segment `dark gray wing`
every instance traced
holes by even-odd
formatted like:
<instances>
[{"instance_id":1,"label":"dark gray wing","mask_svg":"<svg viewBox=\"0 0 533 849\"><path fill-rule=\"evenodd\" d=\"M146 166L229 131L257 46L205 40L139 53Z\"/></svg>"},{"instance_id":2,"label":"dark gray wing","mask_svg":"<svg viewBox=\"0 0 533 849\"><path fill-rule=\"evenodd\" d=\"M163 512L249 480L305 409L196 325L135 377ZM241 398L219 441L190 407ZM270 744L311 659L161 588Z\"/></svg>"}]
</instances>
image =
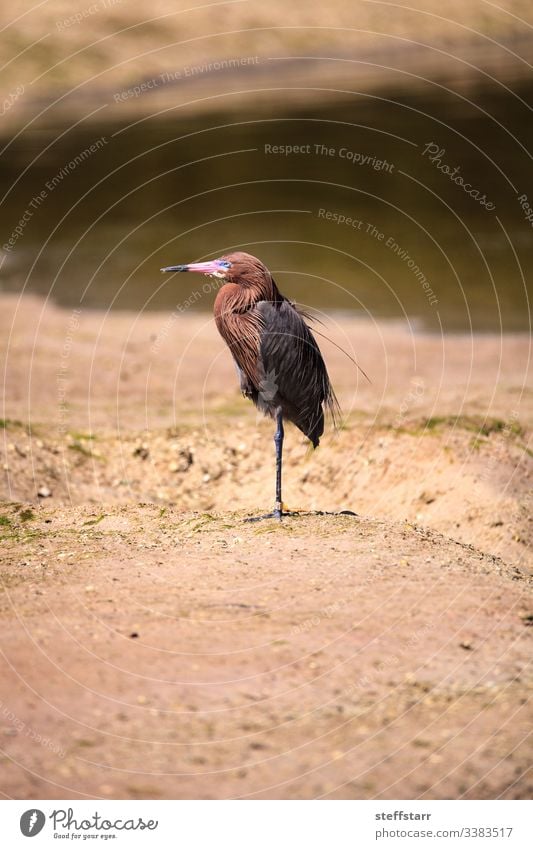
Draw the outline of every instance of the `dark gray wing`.
<instances>
[{"instance_id":1,"label":"dark gray wing","mask_svg":"<svg viewBox=\"0 0 533 849\"><path fill-rule=\"evenodd\" d=\"M255 308L261 316L260 366L260 378L257 405L271 414L280 405L285 417L294 423L316 446L324 429L324 405L335 416L338 406L319 347L304 318L288 299L274 302L260 301Z\"/></svg>"}]
</instances>

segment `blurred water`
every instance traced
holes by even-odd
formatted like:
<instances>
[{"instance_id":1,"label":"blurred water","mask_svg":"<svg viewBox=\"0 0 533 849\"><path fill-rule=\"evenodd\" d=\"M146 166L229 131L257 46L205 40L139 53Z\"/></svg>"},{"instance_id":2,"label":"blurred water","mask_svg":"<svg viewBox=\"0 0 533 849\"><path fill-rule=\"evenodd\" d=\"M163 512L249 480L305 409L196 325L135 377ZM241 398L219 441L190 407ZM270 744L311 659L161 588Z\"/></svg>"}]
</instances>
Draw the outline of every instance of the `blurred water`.
<instances>
[{"instance_id":1,"label":"blurred water","mask_svg":"<svg viewBox=\"0 0 533 849\"><path fill-rule=\"evenodd\" d=\"M405 93L350 98L349 102L316 103L295 114L254 115L214 114L201 119L153 118L122 127L84 123L62 134L65 128L27 129L0 157L2 195L0 244L6 247L0 276L3 290L48 293L60 304L102 308L170 310L188 301L194 309L211 309L214 294L202 292L203 277L160 275L160 266L211 257L239 247L261 257L272 270L282 291L297 301L324 311L349 310L381 317L407 317L431 329L528 330L533 232L526 203L533 205L531 170L531 113L517 97L494 87L469 95L472 103L445 92L438 98ZM520 97L530 102L532 91L520 88Z\"/></svg>"}]
</instances>

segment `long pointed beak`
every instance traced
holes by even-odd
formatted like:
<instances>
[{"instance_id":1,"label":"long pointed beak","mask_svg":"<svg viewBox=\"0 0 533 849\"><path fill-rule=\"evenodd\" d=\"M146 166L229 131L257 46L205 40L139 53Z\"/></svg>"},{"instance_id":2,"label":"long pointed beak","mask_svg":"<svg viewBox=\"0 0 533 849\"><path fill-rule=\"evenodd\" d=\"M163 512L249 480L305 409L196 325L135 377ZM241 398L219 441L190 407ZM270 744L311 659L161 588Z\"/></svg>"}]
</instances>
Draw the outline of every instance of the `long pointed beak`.
<instances>
[{"instance_id":1,"label":"long pointed beak","mask_svg":"<svg viewBox=\"0 0 533 849\"><path fill-rule=\"evenodd\" d=\"M182 265L178 265L166 267L159 269L163 272L193 272L207 274L213 274L220 271L220 267L217 261L209 261L207 262L193 263Z\"/></svg>"}]
</instances>

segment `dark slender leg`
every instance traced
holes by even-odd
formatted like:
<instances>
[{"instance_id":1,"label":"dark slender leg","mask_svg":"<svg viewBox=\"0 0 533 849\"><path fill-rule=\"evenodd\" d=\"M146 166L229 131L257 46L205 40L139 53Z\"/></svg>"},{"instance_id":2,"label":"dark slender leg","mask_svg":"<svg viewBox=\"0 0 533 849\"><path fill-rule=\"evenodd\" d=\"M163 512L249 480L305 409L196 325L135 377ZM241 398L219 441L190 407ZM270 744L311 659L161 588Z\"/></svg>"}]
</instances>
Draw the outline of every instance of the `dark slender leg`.
<instances>
[{"instance_id":1,"label":"dark slender leg","mask_svg":"<svg viewBox=\"0 0 533 849\"><path fill-rule=\"evenodd\" d=\"M283 511L282 490L282 457L284 433L283 418L281 407L278 407L276 411L276 429L274 437L276 456L276 487L275 506L273 512L265 515L254 517L248 517L243 521L252 522L256 522L265 519L275 518L281 520L283 516L297 516L301 513ZM348 510L344 510L339 513L329 513L325 511L313 511L306 515L350 515L355 516L358 515Z\"/></svg>"},{"instance_id":2,"label":"dark slender leg","mask_svg":"<svg viewBox=\"0 0 533 849\"><path fill-rule=\"evenodd\" d=\"M298 515L283 512L282 492L282 455L284 434L283 421L283 417L281 407L276 408L276 430L274 435L274 439L276 455L276 487L275 506L273 512L268 514L256 517L250 517L244 520L254 522L264 519L274 518L281 520L283 515Z\"/></svg>"},{"instance_id":3,"label":"dark slender leg","mask_svg":"<svg viewBox=\"0 0 533 849\"><path fill-rule=\"evenodd\" d=\"M282 495L282 456L284 432L282 411L279 407L276 412L276 431L274 437L276 456L276 493L274 515L281 519L283 510Z\"/></svg>"}]
</instances>

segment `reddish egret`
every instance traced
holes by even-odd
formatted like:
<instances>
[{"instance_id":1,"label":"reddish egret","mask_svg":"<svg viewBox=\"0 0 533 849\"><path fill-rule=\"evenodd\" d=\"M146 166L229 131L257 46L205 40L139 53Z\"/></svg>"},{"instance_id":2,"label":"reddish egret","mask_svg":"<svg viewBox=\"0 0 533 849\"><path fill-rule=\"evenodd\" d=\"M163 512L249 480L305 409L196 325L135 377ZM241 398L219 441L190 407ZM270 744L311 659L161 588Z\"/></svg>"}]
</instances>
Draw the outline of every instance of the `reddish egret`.
<instances>
[{"instance_id":1,"label":"reddish egret","mask_svg":"<svg viewBox=\"0 0 533 849\"><path fill-rule=\"evenodd\" d=\"M295 305L281 294L266 266L258 258L243 252L235 252L210 261L172 266L160 269L165 272L195 272L220 277L222 284L215 301L214 312L217 328L230 349L238 371L242 393L254 403L258 409L275 420L276 480L275 507L273 512L260 518L281 518L286 512L283 505L281 484L284 419L294 423L316 449L324 430L324 411L329 410L334 419L338 405L320 350L303 314Z\"/></svg>"}]
</instances>

